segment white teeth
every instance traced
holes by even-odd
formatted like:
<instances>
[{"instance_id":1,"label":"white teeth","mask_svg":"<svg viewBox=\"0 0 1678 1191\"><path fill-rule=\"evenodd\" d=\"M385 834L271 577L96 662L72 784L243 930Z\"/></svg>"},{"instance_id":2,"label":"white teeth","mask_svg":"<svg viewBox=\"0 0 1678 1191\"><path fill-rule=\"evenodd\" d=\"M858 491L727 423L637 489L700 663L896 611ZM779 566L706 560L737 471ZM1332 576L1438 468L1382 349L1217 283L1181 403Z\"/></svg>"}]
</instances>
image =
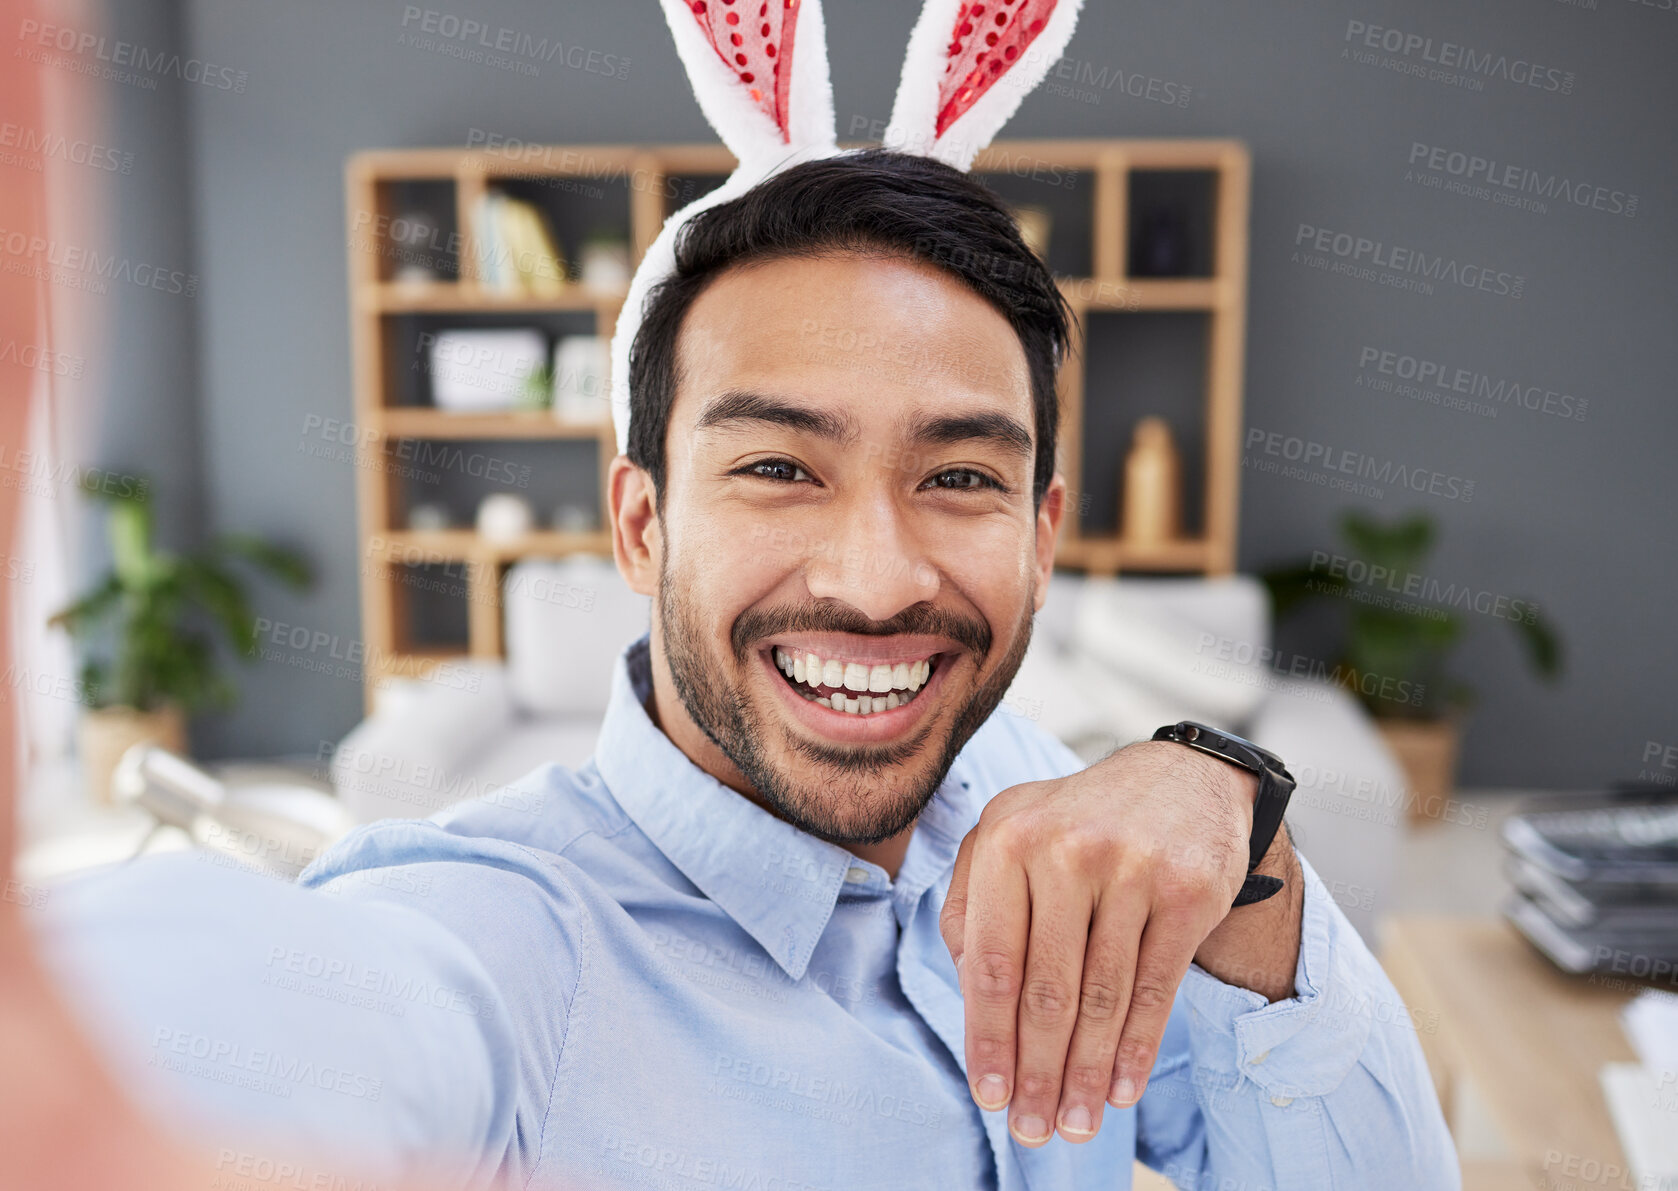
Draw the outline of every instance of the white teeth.
<instances>
[{"instance_id":1,"label":"white teeth","mask_svg":"<svg viewBox=\"0 0 1678 1191\"><path fill-rule=\"evenodd\" d=\"M775 647L773 655L775 664L789 680L806 689L804 697L836 710L865 715L898 707L910 701L931 676L931 658L908 663L885 663L871 664L824 659L813 653ZM816 689L840 688L857 696L842 695L816 699Z\"/></svg>"}]
</instances>

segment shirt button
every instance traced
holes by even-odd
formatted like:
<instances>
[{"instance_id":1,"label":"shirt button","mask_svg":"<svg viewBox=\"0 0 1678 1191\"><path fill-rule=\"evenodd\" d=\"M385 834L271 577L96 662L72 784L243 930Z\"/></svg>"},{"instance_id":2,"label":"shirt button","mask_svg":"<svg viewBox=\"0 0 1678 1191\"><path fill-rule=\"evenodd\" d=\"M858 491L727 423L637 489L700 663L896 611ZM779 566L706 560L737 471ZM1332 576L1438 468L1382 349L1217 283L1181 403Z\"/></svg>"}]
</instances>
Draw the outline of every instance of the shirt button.
<instances>
[{"instance_id":1,"label":"shirt button","mask_svg":"<svg viewBox=\"0 0 1678 1191\"><path fill-rule=\"evenodd\" d=\"M1292 1097L1276 1096L1271 1098L1271 1102L1275 1107L1284 1108L1290 1105L1293 1101Z\"/></svg>"},{"instance_id":2,"label":"shirt button","mask_svg":"<svg viewBox=\"0 0 1678 1191\"><path fill-rule=\"evenodd\" d=\"M869 871L863 868L854 866L847 869L844 880L848 883L855 884L860 884L866 882L869 878Z\"/></svg>"},{"instance_id":3,"label":"shirt button","mask_svg":"<svg viewBox=\"0 0 1678 1191\"><path fill-rule=\"evenodd\" d=\"M1268 1048L1266 1050L1253 1058L1249 1061L1249 1065L1257 1065L1262 1063L1267 1057L1269 1053Z\"/></svg>"}]
</instances>

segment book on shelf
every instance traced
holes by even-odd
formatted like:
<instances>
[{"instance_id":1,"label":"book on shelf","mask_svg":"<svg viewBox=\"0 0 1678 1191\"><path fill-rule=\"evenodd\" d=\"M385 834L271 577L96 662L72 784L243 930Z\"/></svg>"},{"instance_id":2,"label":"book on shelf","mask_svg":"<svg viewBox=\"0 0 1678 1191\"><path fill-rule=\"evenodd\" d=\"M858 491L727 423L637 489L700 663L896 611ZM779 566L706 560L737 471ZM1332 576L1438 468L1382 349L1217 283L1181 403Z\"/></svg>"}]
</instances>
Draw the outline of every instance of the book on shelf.
<instances>
[{"instance_id":1,"label":"book on shelf","mask_svg":"<svg viewBox=\"0 0 1678 1191\"><path fill-rule=\"evenodd\" d=\"M492 189L480 198L473 217L479 279L485 288L511 294L530 294L541 297L559 297L566 288L564 260L544 217L533 204Z\"/></svg>"}]
</instances>

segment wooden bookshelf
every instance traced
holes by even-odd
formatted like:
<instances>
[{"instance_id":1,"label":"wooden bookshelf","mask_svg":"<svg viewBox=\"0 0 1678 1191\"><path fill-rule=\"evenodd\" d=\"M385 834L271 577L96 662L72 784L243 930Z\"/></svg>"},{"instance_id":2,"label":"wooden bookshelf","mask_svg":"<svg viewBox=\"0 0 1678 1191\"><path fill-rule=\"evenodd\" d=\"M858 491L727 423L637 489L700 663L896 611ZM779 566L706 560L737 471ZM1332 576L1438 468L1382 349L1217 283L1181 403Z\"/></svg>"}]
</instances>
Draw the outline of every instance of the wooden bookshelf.
<instances>
[{"instance_id":1,"label":"wooden bookshelf","mask_svg":"<svg viewBox=\"0 0 1678 1191\"><path fill-rule=\"evenodd\" d=\"M602 516L606 469L617 448L609 420L585 424L563 422L547 411L459 414L407 403L401 370L393 365L394 327L403 320L461 317L476 325L519 325L520 319L562 317L609 338L625 295L571 285L553 297L506 293L480 284L473 266L478 254L471 214L490 187L547 186L620 200L633 265L637 264L668 214L732 171L735 159L721 145L519 145L515 153L467 147L366 151L351 158L346 170L355 417L362 465L357 468L359 538L362 545L362 601L369 702L379 678L450 658L501 655L500 583L505 566L521 558L580 552L610 554L610 540L602 524L582 533L542 529L510 542L487 543L469 528L427 532L408 529L399 470L379 463L400 442L595 443ZM1088 267L1056 275L1086 337L1092 315L1162 312L1204 316L1206 330L1199 412L1203 441L1198 523L1191 536L1161 544L1142 544L1086 529L1074 512L1063 529L1056 560L1065 567L1106 575L1124 571L1224 574L1235 568L1247 279L1250 158L1244 145L1227 139L1059 140L998 142L979 155L972 172L1006 181L1021 176L1021 163L1089 180L1078 193L1088 205L1089 243L1077 246ZM1201 233L1210 266L1186 276L1133 277L1130 262L1132 190L1139 175L1201 175L1211 197ZM408 589L399 572L414 565L463 568L468 595L467 638L458 648L416 642L409 633ZM426 247L455 266L425 283L395 280L398 253L390 235L415 193L424 191L441 206L440 231ZM1084 491L1086 368L1082 350L1061 374L1062 421L1058 464L1075 497Z\"/></svg>"}]
</instances>

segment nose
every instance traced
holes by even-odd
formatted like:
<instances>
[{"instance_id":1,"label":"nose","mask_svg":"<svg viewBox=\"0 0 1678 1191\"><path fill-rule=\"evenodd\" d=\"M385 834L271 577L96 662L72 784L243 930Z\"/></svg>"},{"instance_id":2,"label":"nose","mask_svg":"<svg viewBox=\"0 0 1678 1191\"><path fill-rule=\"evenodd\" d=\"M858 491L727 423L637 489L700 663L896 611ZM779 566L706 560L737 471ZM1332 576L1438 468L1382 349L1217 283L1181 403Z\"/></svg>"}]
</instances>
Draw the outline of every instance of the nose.
<instances>
[{"instance_id":1,"label":"nose","mask_svg":"<svg viewBox=\"0 0 1678 1191\"><path fill-rule=\"evenodd\" d=\"M831 541L834 549L812 555L807 564L805 580L812 597L841 599L875 621L885 621L915 603L932 600L939 590L941 574L889 492L876 492L847 501L833 510Z\"/></svg>"}]
</instances>

